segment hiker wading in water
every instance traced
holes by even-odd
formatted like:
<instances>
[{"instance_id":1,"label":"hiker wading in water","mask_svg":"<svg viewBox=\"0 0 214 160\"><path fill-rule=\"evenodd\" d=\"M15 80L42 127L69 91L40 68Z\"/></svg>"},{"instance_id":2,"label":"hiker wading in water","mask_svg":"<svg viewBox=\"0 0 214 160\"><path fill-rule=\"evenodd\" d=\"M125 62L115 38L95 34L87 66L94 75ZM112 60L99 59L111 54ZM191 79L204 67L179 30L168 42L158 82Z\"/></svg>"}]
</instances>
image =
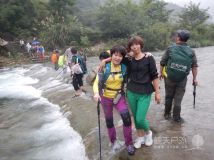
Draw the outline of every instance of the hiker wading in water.
<instances>
[{"instance_id":1,"label":"hiker wading in water","mask_svg":"<svg viewBox=\"0 0 214 160\"><path fill-rule=\"evenodd\" d=\"M123 64L121 64L122 59L124 58L126 54L126 49L122 46L115 46L110 50L111 56L111 62L110 62L106 64L104 69L98 73L98 77L95 81L93 86L94 94L94 100L96 101L101 100L101 104L103 108L104 113L110 141L111 142L113 151L114 151L120 148L122 144L121 145L117 139L116 132L116 130L113 121L113 108L115 108L119 113L122 119L123 123L123 132L128 154L133 155L135 151L133 144L132 138L131 119L124 93L123 88L125 80L126 74L126 66Z\"/></svg>"},{"instance_id":2,"label":"hiker wading in water","mask_svg":"<svg viewBox=\"0 0 214 160\"><path fill-rule=\"evenodd\" d=\"M130 53L132 52L131 56L126 56L128 57L123 58L122 62L127 66L128 74L127 95L129 106L131 110L133 115L138 137L135 142L134 145L135 148L140 148L144 143L147 147L153 145L152 132L150 129L149 123L146 118L147 112L149 108L152 93L155 92L155 100L159 105L160 101L160 94L159 85L158 74L155 61L151 53L142 51L143 49L144 43L142 38L138 36L135 36L128 41L127 49ZM100 66L101 69L105 63L109 61L109 59L105 59Z\"/></svg>"},{"instance_id":3,"label":"hiker wading in water","mask_svg":"<svg viewBox=\"0 0 214 160\"><path fill-rule=\"evenodd\" d=\"M185 91L187 81L187 77L190 71L191 70L192 70L193 80L192 84L197 85L198 83L196 79L198 70L197 69L198 65L197 63L197 59L195 53L187 44L187 40L188 40L190 36L190 32L187 30L177 30L176 37L176 44L174 44L168 47L165 53L162 57L160 63L160 79L164 78L165 86L165 109L164 116L167 120L171 118L172 101L173 102L174 100L173 115L173 119L174 121L179 123L183 121L180 115L181 111L181 104Z\"/></svg>"},{"instance_id":4,"label":"hiker wading in water","mask_svg":"<svg viewBox=\"0 0 214 160\"><path fill-rule=\"evenodd\" d=\"M127 86L127 95L129 106L131 110L133 115L138 137L134 144L135 148L140 148L143 143L147 146L151 146L153 144L152 133L150 129L149 123L146 117L150 105L151 97L152 93L155 92L155 101L160 104L160 92L159 87L158 74L155 61L152 55L147 57L143 50L144 42L142 38L137 35L129 40L127 46L128 50L133 52L133 56L131 59L126 58L123 62L127 65L129 72L129 80Z\"/></svg>"}]
</instances>

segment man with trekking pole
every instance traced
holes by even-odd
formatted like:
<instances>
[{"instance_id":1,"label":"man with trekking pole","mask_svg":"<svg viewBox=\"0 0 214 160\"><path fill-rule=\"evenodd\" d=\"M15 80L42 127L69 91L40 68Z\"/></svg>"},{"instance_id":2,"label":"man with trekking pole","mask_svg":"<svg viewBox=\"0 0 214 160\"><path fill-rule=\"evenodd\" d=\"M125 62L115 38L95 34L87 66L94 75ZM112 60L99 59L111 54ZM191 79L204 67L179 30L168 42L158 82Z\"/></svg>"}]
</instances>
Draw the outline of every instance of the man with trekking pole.
<instances>
[{"instance_id":1,"label":"man with trekking pole","mask_svg":"<svg viewBox=\"0 0 214 160\"><path fill-rule=\"evenodd\" d=\"M193 77L193 79L194 93L193 91L194 99L194 104L192 105L195 105L195 90L198 83L196 79L198 70L197 69L198 65L197 63L197 59L195 53L187 44L187 40L188 40L190 36L190 32L187 30L177 30L176 35L176 43L168 47L166 51L162 57L160 63L160 79L164 78L165 86L165 109L164 116L166 120L171 119L172 102L174 102L173 113L172 112L173 118L173 120L178 123L182 122L182 119L180 115L181 111L181 104L185 91L187 81L187 77L191 69Z\"/></svg>"}]
</instances>

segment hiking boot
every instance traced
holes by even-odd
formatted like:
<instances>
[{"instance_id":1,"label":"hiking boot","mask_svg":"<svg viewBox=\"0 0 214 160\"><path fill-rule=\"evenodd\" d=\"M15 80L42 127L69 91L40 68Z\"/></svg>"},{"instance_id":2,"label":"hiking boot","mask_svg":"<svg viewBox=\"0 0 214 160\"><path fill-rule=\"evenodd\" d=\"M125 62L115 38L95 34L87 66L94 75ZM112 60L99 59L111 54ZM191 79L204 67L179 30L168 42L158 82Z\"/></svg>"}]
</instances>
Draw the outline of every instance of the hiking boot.
<instances>
[{"instance_id":1,"label":"hiking boot","mask_svg":"<svg viewBox=\"0 0 214 160\"><path fill-rule=\"evenodd\" d=\"M142 146L145 142L145 137L139 137L135 140L134 147L137 149L141 148L141 144Z\"/></svg>"},{"instance_id":2,"label":"hiking boot","mask_svg":"<svg viewBox=\"0 0 214 160\"><path fill-rule=\"evenodd\" d=\"M135 149L133 145L129 145L127 148L127 151L129 155L134 155L135 151Z\"/></svg>"},{"instance_id":3,"label":"hiking boot","mask_svg":"<svg viewBox=\"0 0 214 160\"><path fill-rule=\"evenodd\" d=\"M184 121L184 119L180 117L178 118L173 118L174 122L179 123L183 123Z\"/></svg>"},{"instance_id":4,"label":"hiking boot","mask_svg":"<svg viewBox=\"0 0 214 160\"><path fill-rule=\"evenodd\" d=\"M165 119L167 120L171 119L171 114L169 113L165 113L164 116Z\"/></svg>"},{"instance_id":5,"label":"hiking boot","mask_svg":"<svg viewBox=\"0 0 214 160\"><path fill-rule=\"evenodd\" d=\"M76 98L80 96L80 94L75 94L70 98Z\"/></svg>"},{"instance_id":6,"label":"hiking boot","mask_svg":"<svg viewBox=\"0 0 214 160\"><path fill-rule=\"evenodd\" d=\"M120 149L124 144L125 143L120 142L122 141L116 140L115 141L112 145L112 150L115 151Z\"/></svg>"},{"instance_id":7,"label":"hiking boot","mask_svg":"<svg viewBox=\"0 0 214 160\"><path fill-rule=\"evenodd\" d=\"M151 146L153 143L152 135L152 131L150 129L149 134L145 135L145 145L147 146Z\"/></svg>"}]
</instances>

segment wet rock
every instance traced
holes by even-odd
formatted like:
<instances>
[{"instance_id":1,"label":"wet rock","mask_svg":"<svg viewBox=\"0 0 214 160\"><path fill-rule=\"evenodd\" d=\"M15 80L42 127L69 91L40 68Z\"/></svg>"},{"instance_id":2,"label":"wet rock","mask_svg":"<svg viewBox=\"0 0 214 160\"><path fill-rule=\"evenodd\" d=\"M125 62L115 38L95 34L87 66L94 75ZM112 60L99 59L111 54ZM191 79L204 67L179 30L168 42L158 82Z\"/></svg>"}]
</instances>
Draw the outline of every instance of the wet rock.
<instances>
[{"instance_id":1,"label":"wet rock","mask_svg":"<svg viewBox=\"0 0 214 160\"><path fill-rule=\"evenodd\" d=\"M0 46L5 46L9 43L8 42L1 38L0 39Z\"/></svg>"}]
</instances>

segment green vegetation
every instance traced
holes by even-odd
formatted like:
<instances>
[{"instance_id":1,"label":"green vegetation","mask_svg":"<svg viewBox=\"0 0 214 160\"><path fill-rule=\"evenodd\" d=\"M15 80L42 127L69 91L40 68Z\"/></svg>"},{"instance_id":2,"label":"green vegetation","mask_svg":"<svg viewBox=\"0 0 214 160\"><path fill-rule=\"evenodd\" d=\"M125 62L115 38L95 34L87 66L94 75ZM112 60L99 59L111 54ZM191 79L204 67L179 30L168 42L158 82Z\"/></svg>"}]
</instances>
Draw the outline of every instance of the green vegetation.
<instances>
[{"instance_id":1,"label":"green vegetation","mask_svg":"<svg viewBox=\"0 0 214 160\"><path fill-rule=\"evenodd\" d=\"M59 48L63 48L70 45L86 48L98 44L104 44L101 49L106 49L118 43L125 44L130 37L134 35L141 35L145 40L145 50L161 50L166 48L171 42L170 38L175 30L179 28L184 28L188 29L193 33L190 42L191 46L196 47L214 45L213 36L214 38L214 25L206 23L209 16L206 9L201 9L199 4L195 4L191 2L183 10L173 22L169 19L172 11L166 9L166 2L157 0L141 0L137 3L131 0L79 0L0 0L0 37L7 40L21 39L30 40L35 36L40 39L47 49Z\"/></svg>"}]
</instances>

